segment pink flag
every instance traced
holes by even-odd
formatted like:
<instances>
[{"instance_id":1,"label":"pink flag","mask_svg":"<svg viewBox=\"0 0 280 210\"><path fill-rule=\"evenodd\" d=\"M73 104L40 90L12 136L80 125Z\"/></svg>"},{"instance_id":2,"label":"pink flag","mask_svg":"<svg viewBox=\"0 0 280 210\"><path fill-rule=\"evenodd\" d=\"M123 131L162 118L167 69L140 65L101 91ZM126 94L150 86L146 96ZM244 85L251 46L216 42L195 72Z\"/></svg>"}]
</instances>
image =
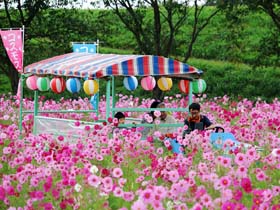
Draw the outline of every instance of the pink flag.
<instances>
[{"instance_id":1,"label":"pink flag","mask_svg":"<svg viewBox=\"0 0 280 210\"><path fill-rule=\"evenodd\" d=\"M22 72L23 68L22 60L23 55L22 36L22 31L20 30L9 30L1 31L0 29L0 33L3 43L3 44L6 50L10 60L18 72Z\"/></svg>"}]
</instances>

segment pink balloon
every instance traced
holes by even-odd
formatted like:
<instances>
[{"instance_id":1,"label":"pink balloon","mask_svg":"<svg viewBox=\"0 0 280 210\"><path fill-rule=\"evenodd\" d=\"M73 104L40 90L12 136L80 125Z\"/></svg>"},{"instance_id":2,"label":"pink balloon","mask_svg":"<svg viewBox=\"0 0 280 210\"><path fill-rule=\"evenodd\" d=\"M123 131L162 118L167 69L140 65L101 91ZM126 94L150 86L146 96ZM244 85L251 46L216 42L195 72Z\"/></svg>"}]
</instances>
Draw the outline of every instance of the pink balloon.
<instances>
[{"instance_id":1,"label":"pink balloon","mask_svg":"<svg viewBox=\"0 0 280 210\"><path fill-rule=\"evenodd\" d=\"M33 90L37 90L38 89L37 84L37 76L35 75L33 75L31 76L26 79L26 84L29 89Z\"/></svg>"},{"instance_id":2,"label":"pink balloon","mask_svg":"<svg viewBox=\"0 0 280 210\"><path fill-rule=\"evenodd\" d=\"M156 81L154 77L152 76L145 76L147 77L143 77L141 80L141 85L144 90L151 91L153 90L156 84Z\"/></svg>"}]
</instances>

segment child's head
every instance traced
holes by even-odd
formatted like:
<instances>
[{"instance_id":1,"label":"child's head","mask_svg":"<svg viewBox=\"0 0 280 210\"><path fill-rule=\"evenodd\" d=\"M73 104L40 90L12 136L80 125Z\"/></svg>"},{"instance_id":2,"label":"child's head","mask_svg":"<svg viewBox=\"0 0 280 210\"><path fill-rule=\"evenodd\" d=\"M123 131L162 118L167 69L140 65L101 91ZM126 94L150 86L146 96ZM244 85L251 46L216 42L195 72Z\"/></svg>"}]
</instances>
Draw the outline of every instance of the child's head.
<instances>
[{"instance_id":1,"label":"child's head","mask_svg":"<svg viewBox=\"0 0 280 210\"><path fill-rule=\"evenodd\" d=\"M118 119L118 123L120 124L124 124L125 120L125 116L122 112L118 112L114 115L115 116L113 117Z\"/></svg>"},{"instance_id":2,"label":"child's head","mask_svg":"<svg viewBox=\"0 0 280 210\"><path fill-rule=\"evenodd\" d=\"M165 104L163 102L159 101L155 101L151 104L150 108L165 108ZM165 120L167 116L167 115L166 111L161 111L160 119L161 118L163 120ZM156 118L154 115L154 111L151 111L151 114L154 119Z\"/></svg>"}]
</instances>

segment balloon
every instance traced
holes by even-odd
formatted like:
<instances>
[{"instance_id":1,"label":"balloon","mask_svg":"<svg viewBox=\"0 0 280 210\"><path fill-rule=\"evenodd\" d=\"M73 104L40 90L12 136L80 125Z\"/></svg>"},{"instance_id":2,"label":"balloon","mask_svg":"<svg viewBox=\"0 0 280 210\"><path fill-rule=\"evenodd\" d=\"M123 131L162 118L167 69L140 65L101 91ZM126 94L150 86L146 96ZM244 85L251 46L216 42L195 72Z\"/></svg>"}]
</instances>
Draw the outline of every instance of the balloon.
<instances>
[{"instance_id":1,"label":"balloon","mask_svg":"<svg viewBox=\"0 0 280 210\"><path fill-rule=\"evenodd\" d=\"M200 94L204 92L205 91L207 86L206 83L203 79L199 79L194 81L193 80L192 85L193 93L198 94Z\"/></svg>"},{"instance_id":2,"label":"balloon","mask_svg":"<svg viewBox=\"0 0 280 210\"><path fill-rule=\"evenodd\" d=\"M163 91L167 91L171 89L173 84L172 81L172 79L170 78L165 77L161 77L158 81L157 83L159 88Z\"/></svg>"},{"instance_id":3,"label":"balloon","mask_svg":"<svg viewBox=\"0 0 280 210\"><path fill-rule=\"evenodd\" d=\"M62 93L65 89L66 88L66 84L65 80L61 77L57 77L53 78L50 82L50 87L53 92L57 94L58 94Z\"/></svg>"},{"instance_id":4,"label":"balloon","mask_svg":"<svg viewBox=\"0 0 280 210\"><path fill-rule=\"evenodd\" d=\"M184 93L188 93L189 91L189 81L187 80L180 80L179 84L178 82L179 88L179 90Z\"/></svg>"},{"instance_id":5,"label":"balloon","mask_svg":"<svg viewBox=\"0 0 280 210\"><path fill-rule=\"evenodd\" d=\"M143 77L141 80L141 85L143 89L149 91L153 90L156 84L156 81L154 77L152 76L145 76L147 77Z\"/></svg>"},{"instance_id":6,"label":"balloon","mask_svg":"<svg viewBox=\"0 0 280 210\"><path fill-rule=\"evenodd\" d=\"M50 87L50 81L48 77L38 77L36 84L37 84L38 90L43 91L48 91Z\"/></svg>"},{"instance_id":7,"label":"balloon","mask_svg":"<svg viewBox=\"0 0 280 210\"><path fill-rule=\"evenodd\" d=\"M126 89L130 91L132 91L136 89L138 85L138 81L136 77L134 76L127 76L129 77L125 77L123 81L123 83Z\"/></svg>"},{"instance_id":8,"label":"balloon","mask_svg":"<svg viewBox=\"0 0 280 210\"><path fill-rule=\"evenodd\" d=\"M69 78L66 82L66 86L67 90L71 93L77 93L79 92L81 88L81 84L79 79L77 78Z\"/></svg>"},{"instance_id":9,"label":"balloon","mask_svg":"<svg viewBox=\"0 0 280 210\"><path fill-rule=\"evenodd\" d=\"M89 95L93 95L98 92L99 88L99 85L97 81L93 80L86 80L83 85L83 88L86 94Z\"/></svg>"},{"instance_id":10,"label":"balloon","mask_svg":"<svg viewBox=\"0 0 280 210\"><path fill-rule=\"evenodd\" d=\"M38 77L35 75L33 75L31 76L26 79L26 83L27 87L31 90L36 90L38 89L37 85L37 81Z\"/></svg>"},{"instance_id":11,"label":"balloon","mask_svg":"<svg viewBox=\"0 0 280 210\"><path fill-rule=\"evenodd\" d=\"M92 96L91 95L90 102L94 110L97 110L98 108L97 100L99 95L98 93L96 94Z\"/></svg>"}]
</instances>

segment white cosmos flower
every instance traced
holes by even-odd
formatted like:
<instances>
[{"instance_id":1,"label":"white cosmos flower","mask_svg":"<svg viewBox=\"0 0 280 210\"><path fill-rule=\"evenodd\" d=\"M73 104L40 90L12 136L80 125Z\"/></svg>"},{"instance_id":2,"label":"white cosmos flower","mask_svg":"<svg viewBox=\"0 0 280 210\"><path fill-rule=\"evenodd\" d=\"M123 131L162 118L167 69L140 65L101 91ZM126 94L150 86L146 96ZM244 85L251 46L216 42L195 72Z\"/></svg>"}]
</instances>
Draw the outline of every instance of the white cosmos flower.
<instances>
[{"instance_id":1,"label":"white cosmos flower","mask_svg":"<svg viewBox=\"0 0 280 210\"><path fill-rule=\"evenodd\" d=\"M74 187L74 188L76 192L80 192L81 190L82 185L81 187L81 185L77 183Z\"/></svg>"},{"instance_id":2,"label":"white cosmos flower","mask_svg":"<svg viewBox=\"0 0 280 210\"><path fill-rule=\"evenodd\" d=\"M92 167L91 165L90 171L92 174L96 174L98 171L98 170L97 166L93 165Z\"/></svg>"}]
</instances>

